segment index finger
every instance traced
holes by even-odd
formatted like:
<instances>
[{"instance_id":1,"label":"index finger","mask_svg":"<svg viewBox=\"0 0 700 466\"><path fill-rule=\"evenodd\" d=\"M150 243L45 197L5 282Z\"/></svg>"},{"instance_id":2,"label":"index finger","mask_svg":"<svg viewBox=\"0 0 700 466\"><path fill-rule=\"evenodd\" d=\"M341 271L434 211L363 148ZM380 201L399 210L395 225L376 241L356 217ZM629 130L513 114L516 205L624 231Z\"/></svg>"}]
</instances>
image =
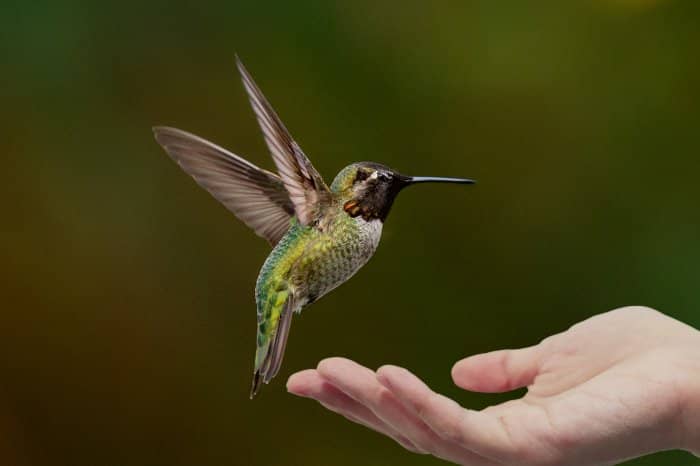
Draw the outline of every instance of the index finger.
<instances>
[{"instance_id":1,"label":"index finger","mask_svg":"<svg viewBox=\"0 0 700 466\"><path fill-rule=\"evenodd\" d=\"M513 445L505 426L495 417L485 413L462 408L458 403L444 396L434 392L415 376L405 369L394 366L384 366L377 371L377 379L385 386L408 408L440 435L457 443L463 447L492 460L501 460L510 456L513 450Z\"/></svg>"},{"instance_id":2,"label":"index finger","mask_svg":"<svg viewBox=\"0 0 700 466\"><path fill-rule=\"evenodd\" d=\"M318 367L319 373L331 383L351 397L366 406L388 425L404 435L420 449L427 451L436 456L460 464L479 466L494 466L495 463L456 443L438 435L430 426L416 415L411 409L407 407L388 389L379 382L375 373L369 369L349 360L342 358L330 358L321 362Z\"/></svg>"}]
</instances>

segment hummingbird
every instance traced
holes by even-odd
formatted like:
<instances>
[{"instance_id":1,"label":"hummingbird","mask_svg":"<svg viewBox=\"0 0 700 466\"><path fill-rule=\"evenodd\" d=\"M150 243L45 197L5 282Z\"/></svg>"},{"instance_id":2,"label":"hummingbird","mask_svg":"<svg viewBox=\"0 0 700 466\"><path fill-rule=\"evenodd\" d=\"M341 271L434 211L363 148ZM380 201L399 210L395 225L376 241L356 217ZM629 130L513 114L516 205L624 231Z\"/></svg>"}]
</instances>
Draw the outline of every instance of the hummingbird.
<instances>
[{"instance_id":1,"label":"hummingbird","mask_svg":"<svg viewBox=\"0 0 700 466\"><path fill-rule=\"evenodd\" d=\"M398 193L406 187L423 183L451 183L472 184L475 180L459 178L408 176L376 162L358 162L341 169L329 187L284 125L238 57L236 61L244 86L278 173L266 170L205 139L175 128L159 126L153 128L155 138L173 160L202 187L273 247L262 267L256 282L257 332L251 399L279 372L288 338L293 314L297 313L349 279L372 257L380 241L383 225Z\"/></svg>"}]
</instances>

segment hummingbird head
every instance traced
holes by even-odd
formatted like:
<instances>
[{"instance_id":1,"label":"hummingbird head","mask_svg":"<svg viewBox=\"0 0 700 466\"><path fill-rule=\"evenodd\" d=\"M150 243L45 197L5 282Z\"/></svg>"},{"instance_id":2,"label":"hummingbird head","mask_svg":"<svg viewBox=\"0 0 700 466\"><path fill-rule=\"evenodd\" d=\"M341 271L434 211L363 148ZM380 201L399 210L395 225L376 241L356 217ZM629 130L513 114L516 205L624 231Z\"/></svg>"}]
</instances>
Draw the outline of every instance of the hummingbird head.
<instances>
[{"instance_id":1,"label":"hummingbird head","mask_svg":"<svg viewBox=\"0 0 700 466\"><path fill-rule=\"evenodd\" d=\"M469 184L473 184L474 180L458 178L426 177L416 177L404 175L384 165L372 162L359 162L344 168L336 177L331 186L331 190L339 196L343 203L343 209L352 217L362 216L364 220L368 221L377 219L384 222L398 193L405 187L419 183L435 182Z\"/></svg>"}]
</instances>

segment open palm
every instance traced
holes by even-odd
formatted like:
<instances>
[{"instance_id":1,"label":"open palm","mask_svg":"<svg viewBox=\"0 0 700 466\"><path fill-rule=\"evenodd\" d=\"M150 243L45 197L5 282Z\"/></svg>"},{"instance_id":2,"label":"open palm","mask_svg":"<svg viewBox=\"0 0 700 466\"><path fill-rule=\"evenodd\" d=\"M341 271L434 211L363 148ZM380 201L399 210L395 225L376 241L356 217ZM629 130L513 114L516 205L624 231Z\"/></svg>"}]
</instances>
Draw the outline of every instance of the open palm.
<instances>
[{"instance_id":1,"label":"open palm","mask_svg":"<svg viewBox=\"0 0 700 466\"><path fill-rule=\"evenodd\" d=\"M411 451L430 454L463 465L586 465L613 464L625 459L664 449L692 447L691 433L698 421L690 412L687 401L700 391L700 332L649 308L629 307L593 317L532 347L516 350L503 350L467 358L455 364L452 374L455 384L467 390L485 392L503 392L527 386L529 390L524 397L478 411L465 409L450 399L435 393L409 371L395 366L384 366L375 372L344 358L327 358L314 369L293 374L288 383L289 392L315 399L329 409L392 438Z\"/></svg>"}]
</instances>

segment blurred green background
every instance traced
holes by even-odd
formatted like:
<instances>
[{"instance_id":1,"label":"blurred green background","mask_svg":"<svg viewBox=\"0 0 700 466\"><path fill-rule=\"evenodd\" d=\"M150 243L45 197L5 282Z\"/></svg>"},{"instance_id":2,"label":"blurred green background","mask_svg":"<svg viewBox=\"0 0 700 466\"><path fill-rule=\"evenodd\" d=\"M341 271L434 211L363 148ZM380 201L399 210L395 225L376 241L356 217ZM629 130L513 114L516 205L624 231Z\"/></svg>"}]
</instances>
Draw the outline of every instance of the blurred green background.
<instances>
[{"instance_id":1,"label":"blurred green background","mask_svg":"<svg viewBox=\"0 0 700 466\"><path fill-rule=\"evenodd\" d=\"M646 304L700 327L700 230L698 169L700 110L700 4L696 1L618 1L326 2L105 2L4 0L0 8L0 151L3 160L0 294L0 465L161 465L438 465L439 460L411 455L388 440L285 392L285 377L330 355L348 356L373 368L389 362L409 367L438 390L473 408L508 398L464 393L450 383L449 368L460 357L493 349L528 345L594 314L629 304ZM265 167L273 167L233 64L237 51L303 148L329 182L340 168L353 161L374 159L411 174L465 176L480 180L476 187L424 186L406 191L397 199L376 257L350 282L312 306L295 322L282 373L253 403L248 399L255 335L254 281L270 248L185 175L153 140L150 128L156 124L174 125L208 138ZM699 464L692 456L678 452L653 455L632 464Z\"/></svg>"}]
</instances>

